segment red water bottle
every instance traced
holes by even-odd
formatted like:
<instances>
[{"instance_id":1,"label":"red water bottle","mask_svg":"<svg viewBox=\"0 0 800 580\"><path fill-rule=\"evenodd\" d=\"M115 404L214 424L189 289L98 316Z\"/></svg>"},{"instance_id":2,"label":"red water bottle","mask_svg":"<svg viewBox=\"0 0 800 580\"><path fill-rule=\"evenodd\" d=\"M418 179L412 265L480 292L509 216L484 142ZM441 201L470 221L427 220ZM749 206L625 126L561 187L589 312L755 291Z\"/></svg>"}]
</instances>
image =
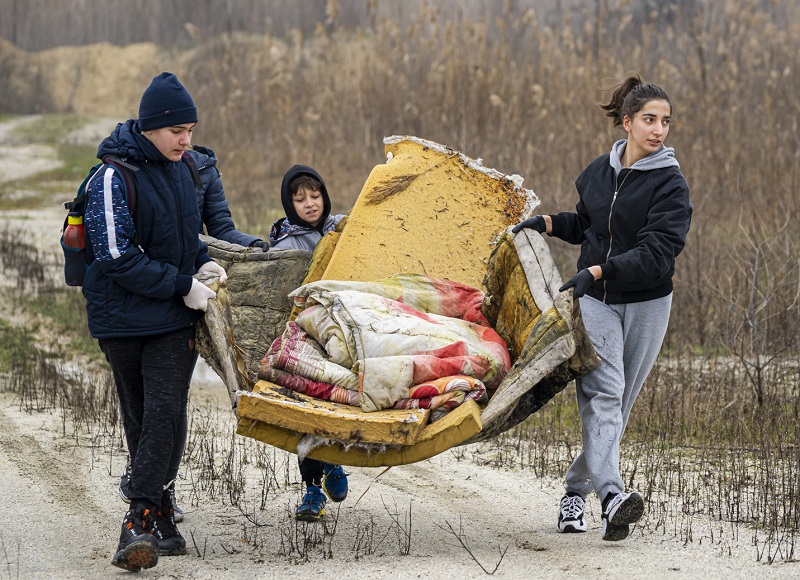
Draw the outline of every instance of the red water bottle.
<instances>
[{"instance_id":1,"label":"red water bottle","mask_svg":"<svg viewBox=\"0 0 800 580\"><path fill-rule=\"evenodd\" d=\"M77 213L71 212L68 214L67 225L63 233L64 244L69 247L78 250L82 250L84 247L84 233L83 216Z\"/></svg>"},{"instance_id":2,"label":"red water bottle","mask_svg":"<svg viewBox=\"0 0 800 580\"><path fill-rule=\"evenodd\" d=\"M61 243L65 258L65 281L68 286L82 286L86 270L86 259L84 247L84 230L83 217L80 213L69 212L67 219L67 223L63 232Z\"/></svg>"}]
</instances>

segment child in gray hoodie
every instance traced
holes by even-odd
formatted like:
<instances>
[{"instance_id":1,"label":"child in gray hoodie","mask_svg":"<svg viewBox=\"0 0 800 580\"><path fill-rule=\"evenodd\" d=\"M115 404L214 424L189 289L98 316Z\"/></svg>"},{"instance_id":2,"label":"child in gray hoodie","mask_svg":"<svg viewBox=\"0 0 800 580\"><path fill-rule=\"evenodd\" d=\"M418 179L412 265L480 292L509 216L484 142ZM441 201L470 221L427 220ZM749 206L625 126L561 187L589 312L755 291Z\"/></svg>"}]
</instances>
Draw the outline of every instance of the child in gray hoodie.
<instances>
[{"instance_id":1,"label":"child in gray hoodie","mask_svg":"<svg viewBox=\"0 0 800 580\"><path fill-rule=\"evenodd\" d=\"M334 229L344 215L330 216L331 203L324 181L314 169L303 165L294 165L283 177L281 188L281 200L286 216L273 223L269 237L272 249L298 249L312 251L324 235ZM303 500L296 512L296 519L306 521L316 521L322 516L328 498L335 502L342 502L348 494L348 482L346 474L341 466L307 458L299 462L301 477L306 489Z\"/></svg>"},{"instance_id":2,"label":"child in gray hoodie","mask_svg":"<svg viewBox=\"0 0 800 580\"><path fill-rule=\"evenodd\" d=\"M333 230L344 216L343 214L331 216L331 203L326 186L320 175L310 167L302 165L294 165L283 177L281 188L281 200L286 216L274 222L269 235L270 246L274 249L299 249L312 251L323 235Z\"/></svg>"}]
</instances>

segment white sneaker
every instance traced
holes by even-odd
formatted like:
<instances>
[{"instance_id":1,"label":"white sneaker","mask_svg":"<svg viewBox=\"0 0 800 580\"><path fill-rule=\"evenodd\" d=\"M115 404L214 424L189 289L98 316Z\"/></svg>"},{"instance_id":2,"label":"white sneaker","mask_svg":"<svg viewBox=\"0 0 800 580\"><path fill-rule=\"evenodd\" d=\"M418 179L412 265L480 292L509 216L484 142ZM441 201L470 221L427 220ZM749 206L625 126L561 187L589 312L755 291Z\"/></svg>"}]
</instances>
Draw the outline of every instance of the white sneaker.
<instances>
[{"instance_id":1,"label":"white sneaker","mask_svg":"<svg viewBox=\"0 0 800 580\"><path fill-rule=\"evenodd\" d=\"M561 533L578 533L587 531L587 526L584 515L585 500L581 497L576 495L574 496L566 495L561 498L558 516L558 528Z\"/></svg>"},{"instance_id":2,"label":"white sneaker","mask_svg":"<svg viewBox=\"0 0 800 580\"><path fill-rule=\"evenodd\" d=\"M614 496L608 503L603 511L602 518L603 540L610 541L619 541L625 539L630 533L629 525L638 521L644 513L644 502L642 497L638 493L634 492L629 493L621 492Z\"/></svg>"},{"instance_id":3,"label":"white sneaker","mask_svg":"<svg viewBox=\"0 0 800 580\"><path fill-rule=\"evenodd\" d=\"M132 465L130 456L128 456L125 469L120 478L119 491L120 498L126 503L130 504L130 496L131 474Z\"/></svg>"},{"instance_id":4,"label":"white sneaker","mask_svg":"<svg viewBox=\"0 0 800 580\"><path fill-rule=\"evenodd\" d=\"M176 523L180 523L184 521L184 513L182 509L178 507L176 499L175 486L174 488L174 481L173 484L169 489L170 493L170 502L173 509L174 514L173 518Z\"/></svg>"}]
</instances>

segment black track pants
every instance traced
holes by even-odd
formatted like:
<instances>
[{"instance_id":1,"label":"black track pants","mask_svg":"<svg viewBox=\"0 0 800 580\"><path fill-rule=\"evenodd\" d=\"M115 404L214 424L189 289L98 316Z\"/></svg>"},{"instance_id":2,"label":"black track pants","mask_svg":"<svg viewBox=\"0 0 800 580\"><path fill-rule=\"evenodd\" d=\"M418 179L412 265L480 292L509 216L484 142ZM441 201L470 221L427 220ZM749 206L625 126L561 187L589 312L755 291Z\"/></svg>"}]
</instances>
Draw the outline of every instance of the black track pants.
<instances>
[{"instance_id":1,"label":"black track pants","mask_svg":"<svg viewBox=\"0 0 800 580\"><path fill-rule=\"evenodd\" d=\"M188 405L184 405L181 411L178 428L177 439L174 445L169 467L167 474L165 483L169 483L177 479L182 458L188 437ZM191 366L193 370L196 365L198 356L198 352L194 349L194 354ZM190 375L189 380L192 380Z\"/></svg>"},{"instance_id":2,"label":"black track pants","mask_svg":"<svg viewBox=\"0 0 800 580\"><path fill-rule=\"evenodd\" d=\"M314 459L306 458L299 462L299 468L302 480L307 486L311 485L320 486L323 478L323 470L325 463Z\"/></svg>"},{"instance_id":3,"label":"black track pants","mask_svg":"<svg viewBox=\"0 0 800 580\"><path fill-rule=\"evenodd\" d=\"M103 339L98 342L111 366L119 399L128 448L132 461L130 500L147 501L160 506L164 486L169 483L167 475L177 445L181 445L179 431L180 416L186 409L190 381L196 359L194 346L195 330L193 326L170 333L152 336Z\"/></svg>"}]
</instances>

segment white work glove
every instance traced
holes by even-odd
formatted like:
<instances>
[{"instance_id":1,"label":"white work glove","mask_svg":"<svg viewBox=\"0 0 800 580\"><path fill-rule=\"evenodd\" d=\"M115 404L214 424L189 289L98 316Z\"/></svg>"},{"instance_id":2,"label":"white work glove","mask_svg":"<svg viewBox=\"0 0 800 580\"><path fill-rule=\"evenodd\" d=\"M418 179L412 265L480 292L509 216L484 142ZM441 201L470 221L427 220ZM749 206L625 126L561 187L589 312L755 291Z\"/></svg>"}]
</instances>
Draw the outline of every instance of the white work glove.
<instances>
[{"instance_id":1,"label":"white work glove","mask_svg":"<svg viewBox=\"0 0 800 580\"><path fill-rule=\"evenodd\" d=\"M216 293L201 282L195 279L192 279L192 284L189 292L183 299L187 307L194 309L201 310L205 312L207 309L208 300L216 297Z\"/></svg>"},{"instance_id":2,"label":"white work glove","mask_svg":"<svg viewBox=\"0 0 800 580\"><path fill-rule=\"evenodd\" d=\"M198 273L208 272L219 275L219 284L225 283L227 279L227 275L225 271L222 267L212 260L205 263L199 268Z\"/></svg>"}]
</instances>

